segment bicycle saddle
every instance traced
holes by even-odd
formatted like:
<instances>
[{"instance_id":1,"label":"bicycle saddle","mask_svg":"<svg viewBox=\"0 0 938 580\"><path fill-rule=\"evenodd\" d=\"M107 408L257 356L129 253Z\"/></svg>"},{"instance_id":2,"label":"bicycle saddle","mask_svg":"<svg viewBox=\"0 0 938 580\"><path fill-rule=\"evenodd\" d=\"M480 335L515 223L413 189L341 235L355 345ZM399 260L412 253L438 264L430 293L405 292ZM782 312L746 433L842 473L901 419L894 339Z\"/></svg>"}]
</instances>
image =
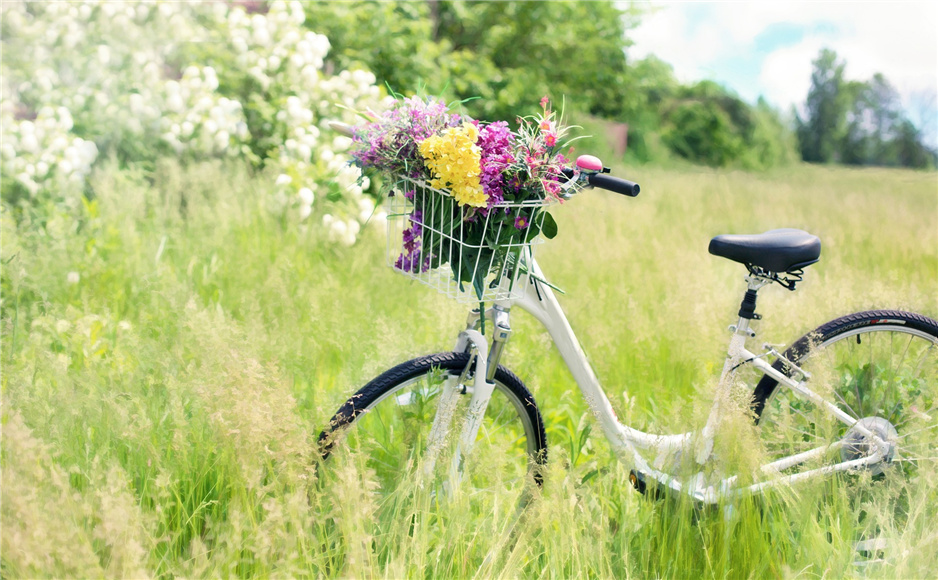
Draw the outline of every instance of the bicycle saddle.
<instances>
[{"instance_id":1,"label":"bicycle saddle","mask_svg":"<svg viewBox=\"0 0 938 580\"><path fill-rule=\"evenodd\" d=\"M821 245L820 238L801 230L788 228L771 230L761 234L745 235L720 235L713 238L709 245L709 253L741 263L759 267L769 272L788 272L801 269L819 260Z\"/></svg>"}]
</instances>

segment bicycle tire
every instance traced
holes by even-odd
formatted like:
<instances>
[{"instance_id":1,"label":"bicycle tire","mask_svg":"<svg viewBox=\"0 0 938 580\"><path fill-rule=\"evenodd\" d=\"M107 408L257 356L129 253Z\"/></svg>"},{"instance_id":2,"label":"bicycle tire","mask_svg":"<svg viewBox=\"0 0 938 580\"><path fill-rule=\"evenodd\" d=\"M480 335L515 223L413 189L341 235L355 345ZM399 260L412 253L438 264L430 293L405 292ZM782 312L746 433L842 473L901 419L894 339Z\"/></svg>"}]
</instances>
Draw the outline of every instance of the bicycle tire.
<instances>
[{"instance_id":1,"label":"bicycle tire","mask_svg":"<svg viewBox=\"0 0 938 580\"><path fill-rule=\"evenodd\" d=\"M389 369L365 385L342 405L319 436L319 451L323 461L341 450L351 451L373 474L381 496L394 491L404 479L415 477L438 404L431 404L440 392L438 387L446 377L456 381L461 374L466 374L466 386L471 387L473 356L468 353L444 352L413 359ZM542 480L541 469L547 458L546 435L542 418L533 396L518 377L500 365L494 376L495 388L472 453L472 460L479 459L476 465L467 465L465 478L474 490L506 490L519 492L532 483L540 485ZM460 431L455 419L448 442L435 460L434 485L446 484L446 468ZM471 392L457 384L457 405L465 406L471 397ZM466 416L458 408L453 418Z\"/></svg>"},{"instance_id":2,"label":"bicycle tire","mask_svg":"<svg viewBox=\"0 0 938 580\"><path fill-rule=\"evenodd\" d=\"M938 322L920 314L891 310L877 310L850 314L823 324L794 343L783 353L786 358L812 374L806 384L816 392L825 395L840 408L894 444L888 460L868 467L876 475L883 473L890 463L901 464L904 471L914 470L921 461L936 461L938 449ZM752 407L770 460L842 440L839 450L821 460L829 463L861 458L868 448L861 437L814 404L795 397L789 389L779 389L777 381L765 374L755 388ZM779 359L772 367L791 377L788 365Z\"/></svg>"}]
</instances>

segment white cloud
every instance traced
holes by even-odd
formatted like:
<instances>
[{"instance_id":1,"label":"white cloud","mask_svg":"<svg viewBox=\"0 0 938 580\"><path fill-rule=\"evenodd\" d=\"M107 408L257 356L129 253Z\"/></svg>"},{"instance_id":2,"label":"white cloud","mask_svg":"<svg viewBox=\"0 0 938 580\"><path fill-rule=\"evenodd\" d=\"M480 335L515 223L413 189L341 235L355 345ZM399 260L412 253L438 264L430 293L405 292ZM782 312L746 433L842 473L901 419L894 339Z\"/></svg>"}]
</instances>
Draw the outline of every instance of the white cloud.
<instances>
[{"instance_id":1,"label":"white cloud","mask_svg":"<svg viewBox=\"0 0 938 580\"><path fill-rule=\"evenodd\" d=\"M641 19L639 27L628 34L635 44L628 51L634 59L653 54L672 65L679 80L685 82L708 78L728 82L718 77L722 61L741 55L756 55L756 38L776 23L802 27L804 35L796 44L780 47L762 57L761 72L745 86L730 86L741 94L762 94L775 105L784 108L804 101L809 87L812 64L821 48L831 48L847 63L846 76L852 79L867 79L877 72L883 73L908 102L911 95L938 91L938 2L751 2L700 3L660 2L638 4L658 9Z\"/></svg>"},{"instance_id":2,"label":"white cloud","mask_svg":"<svg viewBox=\"0 0 938 580\"><path fill-rule=\"evenodd\" d=\"M797 105L804 102L810 87L810 78L813 66L812 61L816 59L819 52L825 46L824 42L818 39L808 39L794 46L784 48L774 51L765 58L759 78L759 85L764 88L764 96L774 105L786 111L793 105Z\"/></svg>"}]
</instances>

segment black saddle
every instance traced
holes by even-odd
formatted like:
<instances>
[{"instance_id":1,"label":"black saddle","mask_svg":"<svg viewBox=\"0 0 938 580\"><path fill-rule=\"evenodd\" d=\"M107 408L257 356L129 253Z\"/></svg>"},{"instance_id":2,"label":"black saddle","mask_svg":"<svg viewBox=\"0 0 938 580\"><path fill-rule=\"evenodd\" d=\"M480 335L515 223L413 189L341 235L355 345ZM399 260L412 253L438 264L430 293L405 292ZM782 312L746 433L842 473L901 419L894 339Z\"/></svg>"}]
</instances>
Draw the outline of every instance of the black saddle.
<instances>
[{"instance_id":1,"label":"black saddle","mask_svg":"<svg viewBox=\"0 0 938 580\"><path fill-rule=\"evenodd\" d=\"M747 235L722 235L712 238L709 247L709 253L751 266L755 266L769 272L779 273L799 270L818 261L821 249L821 243L818 237L798 229L774 229L761 234Z\"/></svg>"}]
</instances>

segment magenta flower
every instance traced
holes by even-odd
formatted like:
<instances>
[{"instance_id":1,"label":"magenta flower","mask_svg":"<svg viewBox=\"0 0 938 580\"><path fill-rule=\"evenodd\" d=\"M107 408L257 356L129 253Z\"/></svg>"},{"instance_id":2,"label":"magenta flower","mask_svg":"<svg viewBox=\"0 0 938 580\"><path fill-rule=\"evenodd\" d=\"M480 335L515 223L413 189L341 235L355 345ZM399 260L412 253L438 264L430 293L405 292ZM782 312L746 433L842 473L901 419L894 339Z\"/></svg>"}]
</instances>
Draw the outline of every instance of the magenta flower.
<instances>
[{"instance_id":1,"label":"magenta flower","mask_svg":"<svg viewBox=\"0 0 938 580\"><path fill-rule=\"evenodd\" d=\"M503 176L507 167L515 161L512 152L514 140L506 122L502 121L486 125L480 131L477 143L481 150L481 170L480 181L487 198L487 206L485 212L494 205L504 200L504 189Z\"/></svg>"},{"instance_id":2,"label":"magenta flower","mask_svg":"<svg viewBox=\"0 0 938 580\"><path fill-rule=\"evenodd\" d=\"M525 216L518 216L514 222L514 227L517 229L522 230L527 228L529 224L529 218Z\"/></svg>"}]
</instances>

